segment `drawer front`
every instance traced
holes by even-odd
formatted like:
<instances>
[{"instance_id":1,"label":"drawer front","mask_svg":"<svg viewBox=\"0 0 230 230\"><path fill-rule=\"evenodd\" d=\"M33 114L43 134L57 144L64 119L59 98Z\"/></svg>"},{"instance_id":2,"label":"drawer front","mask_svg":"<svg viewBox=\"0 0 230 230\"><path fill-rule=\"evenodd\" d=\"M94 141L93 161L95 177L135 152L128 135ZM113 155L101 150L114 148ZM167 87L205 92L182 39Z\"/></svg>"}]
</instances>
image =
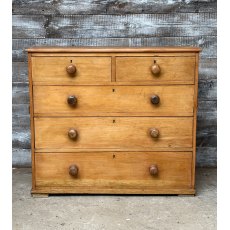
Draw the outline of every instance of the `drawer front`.
<instances>
[{"instance_id":1,"label":"drawer front","mask_svg":"<svg viewBox=\"0 0 230 230\"><path fill-rule=\"evenodd\" d=\"M32 57L32 78L34 82L50 82L63 84L65 82L75 83L100 82L111 82L111 57ZM76 65L76 72L72 74L68 73L66 69L69 65Z\"/></svg>"},{"instance_id":2,"label":"drawer front","mask_svg":"<svg viewBox=\"0 0 230 230\"><path fill-rule=\"evenodd\" d=\"M113 113L117 115L127 115L125 114L143 116L147 115L156 116L192 116L194 104L193 100L194 90L193 85L187 85L185 86L90 86L86 87L82 86L34 86L33 90L34 100L34 113L38 115L45 115L49 114L53 116L65 115L72 116L112 115Z\"/></svg>"},{"instance_id":3,"label":"drawer front","mask_svg":"<svg viewBox=\"0 0 230 230\"><path fill-rule=\"evenodd\" d=\"M98 188L118 188L122 189L133 188L139 188L143 189L152 188L191 188L191 176L192 152L106 152L100 153L94 152L88 153L82 152L80 153L36 153L35 156L36 172L35 170L36 186L39 187L74 187L76 193L87 187L96 192ZM151 166L155 168L154 174L150 174L150 170ZM70 170L70 165L72 169L77 167L78 172Z\"/></svg>"},{"instance_id":4,"label":"drawer front","mask_svg":"<svg viewBox=\"0 0 230 230\"><path fill-rule=\"evenodd\" d=\"M116 57L116 80L119 82L141 82L171 84L181 84L185 83L194 84L195 64L195 57ZM155 72L156 74L152 73Z\"/></svg>"},{"instance_id":5,"label":"drawer front","mask_svg":"<svg viewBox=\"0 0 230 230\"><path fill-rule=\"evenodd\" d=\"M140 117L93 117L51 118L34 118L35 126L35 147L37 151L59 151L63 150L73 152L77 149L114 149L119 151L124 150L150 150L148 151L165 150L169 151L181 148L189 148L191 151L192 143L193 117L168 118Z\"/></svg>"}]
</instances>

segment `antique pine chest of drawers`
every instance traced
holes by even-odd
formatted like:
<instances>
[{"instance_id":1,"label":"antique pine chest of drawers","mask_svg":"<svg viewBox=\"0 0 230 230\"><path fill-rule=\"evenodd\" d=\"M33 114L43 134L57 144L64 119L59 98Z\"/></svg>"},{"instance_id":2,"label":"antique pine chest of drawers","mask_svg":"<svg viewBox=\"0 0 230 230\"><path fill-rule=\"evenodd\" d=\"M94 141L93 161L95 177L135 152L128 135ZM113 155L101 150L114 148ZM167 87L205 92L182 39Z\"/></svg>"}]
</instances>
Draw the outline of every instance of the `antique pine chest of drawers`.
<instances>
[{"instance_id":1,"label":"antique pine chest of drawers","mask_svg":"<svg viewBox=\"0 0 230 230\"><path fill-rule=\"evenodd\" d=\"M199 49L194 47L144 47L140 48L60 47L33 47L28 49L30 93L31 138L32 158L32 194L84 193L125 194L195 194L196 130Z\"/></svg>"}]
</instances>

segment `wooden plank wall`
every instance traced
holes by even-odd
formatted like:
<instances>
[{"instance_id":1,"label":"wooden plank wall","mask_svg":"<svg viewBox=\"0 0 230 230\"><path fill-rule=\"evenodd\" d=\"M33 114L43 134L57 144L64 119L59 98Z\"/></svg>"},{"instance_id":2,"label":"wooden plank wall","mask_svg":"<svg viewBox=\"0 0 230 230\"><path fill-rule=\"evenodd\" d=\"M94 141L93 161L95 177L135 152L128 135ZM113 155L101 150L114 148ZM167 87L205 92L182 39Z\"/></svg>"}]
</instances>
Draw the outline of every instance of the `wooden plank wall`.
<instances>
[{"instance_id":1,"label":"wooden plank wall","mask_svg":"<svg viewBox=\"0 0 230 230\"><path fill-rule=\"evenodd\" d=\"M198 46L202 48L199 72L199 97L197 143L197 166L216 166L217 132L217 125L216 121L217 115L217 95L216 91L217 85L217 40L216 13L217 9L216 0L104 0L17 0L13 0L13 45L12 49L13 69L13 166L30 166L30 138L28 104L29 104L27 61L25 49L31 46L38 45L85 46L166 46L170 45L183 46Z\"/></svg>"}]
</instances>

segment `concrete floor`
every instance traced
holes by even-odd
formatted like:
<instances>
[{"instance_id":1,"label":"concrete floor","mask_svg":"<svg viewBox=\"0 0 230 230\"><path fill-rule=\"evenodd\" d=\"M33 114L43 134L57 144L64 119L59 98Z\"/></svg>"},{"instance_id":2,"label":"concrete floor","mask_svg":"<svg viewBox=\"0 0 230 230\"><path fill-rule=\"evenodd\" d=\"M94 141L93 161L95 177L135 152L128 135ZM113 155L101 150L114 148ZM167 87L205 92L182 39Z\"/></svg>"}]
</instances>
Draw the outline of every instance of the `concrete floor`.
<instances>
[{"instance_id":1,"label":"concrete floor","mask_svg":"<svg viewBox=\"0 0 230 230\"><path fill-rule=\"evenodd\" d=\"M216 169L201 169L197 169L197 181L196 186L197 192L196 196L181 197L175 196L120 196L108 195L104 196L100 195L52 196L48 198L32 198L30 194L31 184L31 169L13 169L13 230L46 230L50 229L54 230L58 229L77 230L117 230L121 229L128 230L140 230L145 229L158 230L202 230L200 229L209 230L216 229L216 203L217 199L216 178Z\"/></svg>"}]
</instances>

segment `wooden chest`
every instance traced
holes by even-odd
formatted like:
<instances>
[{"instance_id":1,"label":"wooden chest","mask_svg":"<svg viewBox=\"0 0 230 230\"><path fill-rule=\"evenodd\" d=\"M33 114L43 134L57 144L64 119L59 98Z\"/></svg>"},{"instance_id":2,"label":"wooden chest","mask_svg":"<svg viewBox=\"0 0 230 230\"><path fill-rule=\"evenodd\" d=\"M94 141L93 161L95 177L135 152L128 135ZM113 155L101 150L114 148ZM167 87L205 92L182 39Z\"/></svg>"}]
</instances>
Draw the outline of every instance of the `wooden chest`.
<instances>
[{"instance_id":1,"label":"wooden chest","mask_svg":"<svg viewBox=\"0 0 230 230\"><path fill-rule=\"evenodd\" d=\"M199 48L180 47L110 48L40 47L33 47L28 49L28 54L30 89L31 141L32 155L32 194L83 193L126 194L195 194L196 125L198 77Z\"/></svg>"}]
</instances>

